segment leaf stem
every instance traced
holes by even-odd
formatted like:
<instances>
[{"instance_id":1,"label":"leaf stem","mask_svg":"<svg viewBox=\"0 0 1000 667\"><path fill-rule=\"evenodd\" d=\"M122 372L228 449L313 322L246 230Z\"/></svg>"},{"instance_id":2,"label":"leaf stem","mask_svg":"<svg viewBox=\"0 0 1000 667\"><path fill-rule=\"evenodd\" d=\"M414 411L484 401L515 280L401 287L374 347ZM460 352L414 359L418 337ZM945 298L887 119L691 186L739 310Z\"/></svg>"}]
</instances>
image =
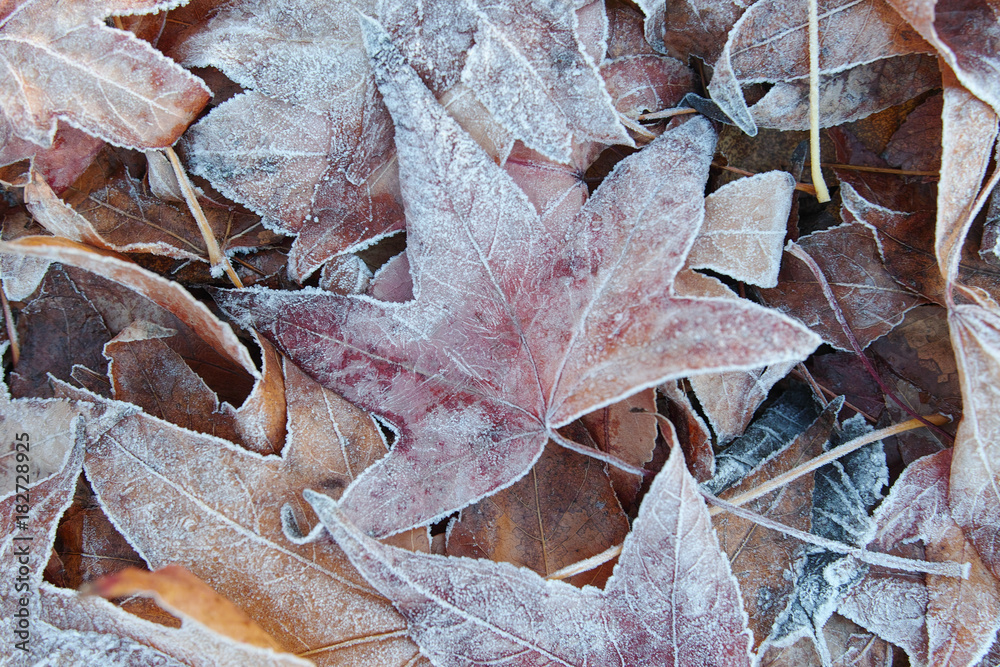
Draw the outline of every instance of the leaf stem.
<instances>
[{"instance_id":1,"label":"leaf stem","mask_svg":"<svg viewBox=\"0 0 1000 667\"><path fill-rule=\"evenodd\" d=\"M849 342L853 350L869 374L876 382L884 394L895 402L903 410L912 417L920 421L926 426L950 443L954 440L952 436L919 415L901 400L886 384L863 351L854 334L822 270L812 257L797 243L790 241L785 248L787 252L804 262L816 278L821 289L833 313Z\"/></svg>"},{"instance_id":2,"label":"leaf stem","mask_svg":"<svg viewBox=\"0 0 1000 667\"><path fill-rule=\"evenodd\" d=\"M595 555L588 558L569 565L554 572L545 577L548 580L562 580L596 568L618 556L622 553L623 548L623 544L619 544L611 547Z\"/></svg>"},{"instance_id":3,"label":"leaf stem","mask_svg":"<svg viewBox=\"0 0 1000 667\"><path fill-rule=\"evenodd\" d=\"M811 172L813 183L816 189L817 200L821 203L830 201L829 191L824 180L820 163L819 104L819 60L818 13L817 0L808 0L809 72L809 100Z\"/></svg>"},{"instance_id":4,"label":"leaf stem","mask_svg":"<svg viewBox=\"0 0 1000 667\"><path fill-rule=\"evenodd\" d=\"M551 430L548 436L557 444L565 448L591 458L599 460L628 473L644 477L652 475L652 472L640 467L635 466L624 461L619 458L601 451L597 449L583 445L567 439L561 435L557 431Z\"/></svg>"},{"instance_id":5,"label":"leaf stem","mask_svg":"<svg viewBox=\"0 0 1000 667\"><path fill-rule=\"evenodd\" d=\"M751 490L730 499L727 503L738 507L765 495L825 465L866 445L894 435L926 426L921 420L911 419L904 422L871 432L849 441L769 480L765 483ZM946 424L950 419L941 415L933 415L924 419L935 424ZM715 515L724 510L717 508L709 508L710 515Z\"/></svg>"},{"instance_id":6,"label":"leaf stem","mask_svg":"<svg viewBox=\"0 0 1000 667\"><path fill-rule=\"evenodd\" d=\"M970 563L959 563L951 561L932 562L903 558L852 546L793 528L720 499L702 490L701 495L710 503L721 509L765 527L799 539L805 542L834 552L852 556L865 563L916 573L922 573L967 579L971 568Z\"/></svg>"},{"instance_id":7,"label":"leaf stem","mask_svg":"<svg viewBox=\"0 0 1000 667\"><path fill-rule=\"evenodd\" d=\"M227 258L221 251L205 215L198 202L194 190L178 157L173 148L169 146L163 149L171 164L189 209L197 224L206 245L209 261L213 269L221 267L236 287L243 288L244 286Z\"/></svg>"}]
</instances>

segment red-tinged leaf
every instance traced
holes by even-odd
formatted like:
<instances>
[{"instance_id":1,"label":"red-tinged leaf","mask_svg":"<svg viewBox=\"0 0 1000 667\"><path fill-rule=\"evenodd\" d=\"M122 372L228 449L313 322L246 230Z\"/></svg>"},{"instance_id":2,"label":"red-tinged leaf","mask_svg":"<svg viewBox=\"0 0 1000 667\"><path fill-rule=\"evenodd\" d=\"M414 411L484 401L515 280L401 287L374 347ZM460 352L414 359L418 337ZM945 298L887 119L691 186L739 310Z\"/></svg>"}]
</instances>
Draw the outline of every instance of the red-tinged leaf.
<instances>
[{"instance_id":1,"label":"red-tinged leaf","mask_svg":"<svg viewBox=\"0 0 1000 667\"><path fill-rule=\"evenodd\" d=\"M379 591L391 599L408 620L410 634L436 665L456 665L483 662L491 664L579 664L596 665L647 664L733 667L750 664L749 637L737 587L711 528L709 516L692 478L687 474L680 449L675 447L664 470L655 478L610 580L603 590L587 587L581 590L559 581L546 581L533 572L501 563L412 553L379 544L351 523L333 499L311 491L306 494L321 520L354 564Z\"/></svg>"},{"instance_id":2,"label":"red-tinged leaf","mask_svg":"<svg viewBox=\"0 0 1000 667\"><path fill-rule=\"evenodd\" d=\"M71 126L60 125L49 148L42 148L35 144L17 137L14 130L5 117L0 116L0 164L7 165L23 160L30 159L33 166L56 191L61 191L67 188L83 173L105 144L102 140L91 136Z\"/></svg>"},{"instance_id":3,"label":"red-tinged leaf","mask_svg":"<svg viewBox=\"0 0 1000 667\"><path fill-rule=\"evenodd\" d=\"M921 299L896 283L883 266L872 230L853 221L800 238L799 244L821 268L846 319L862 349L900 323L908 310L920 304ZM796 317L822 336L827 343L844 350L852 349L846 334L823 295L817 278L801 260L790 256L785 259L776 288L760 291L766 303Z\"/></svg>"},{"instance_id":4,"label":"red-tinged leaf","mask_svg":"<svg viewBox=\"0 0 1000 667\"><path fill-rule=\"evenodd\" d=\"M1000 471L1000 382L1000 313L997 308L967 303L949 308L949 321L963 398L963 416L956 435L949 490L952 515L996 577L1000 577Z\"/></svg>"},{"instance_id":5,"label":"red-tinged leaf","mask_svg":"<svg viewBox=\"0 0 1000 667\"><path fill-rule=\"evenodd\" d=\"M993 145L998 133L998 117L995 111L972 95L955 80L952 73L945 71L943 75L944 92L941 173L938 189L935 234L935 252L940 272L947 283L956 279L963 243L975 218L972 209L991 158Z\"/></svg>"},{"instance_id":6,"label":"red-tinged leaf","mask_svg":"<svg viewBox=\"0 0 1000 667\"><path fill-rule=\"evenodd\" d=\"M874 514L878 532L867 548L874 551L893 552L918 540L923 550L919 555L930 561L971 562L971 572L968 579L932 575L918 576L872 567L865 579L852 590L840 604L839 611L882 637L904 648L914 665L972 665L991 645L1000 622L994 611L1000 603L1000 584L987 569L952 518L949 506L949 476L952 466L952 450L946 450L919 460L907 468L894 485L890 495Z\"/></svg>"},{"instance_id":7,"label":"red-tinged leaf","mask_svg":"<svg viewBox=\"0 0 1000 667\"><path fill-rule=\"evenodd\" d=\"M527 472L557 428L590 411L665 380L710 370L753 367L806 356L817 340L792 321L751 303L670 297L671 284L701 223L704 182L714 143L709 122L697 118L664 135L620 165L574 218L540 218L522 191L441 109L376 24L365 22L381 93L397 120L397 140L403 196L408 208L408 255L416 300L388 304L368 298L325 294L315 290L287 293L253 290L217 294L219 304L242 323L265 331L310 373L357 404L386 417L401 433L388 457L362 475L345 495L344 513L372 534L389 534L439 518L515 481Z\"/></svg>"},{"instance_id":8,"label":"red-tinged leaf","mask_svg":"<svg viewBox=\"0 0 1000 667\"><path fill-rule=\"evenodd\" d=\"M719 444L725 444L743 433L760 405L767 397L774 384L786 376L796 362L792 360L754 369L702 374L691 377L688 381L697 398L703 412L711 426ZM686 269L678 275L675 287L677 294L685 296L710 297L736 299L740 298L723 283L715 278ZM721 259L720 264L735 264L735 258L731 256ZM777 272L777 264L760 273ZM708 466L709 477L713 469ZM696 239L696 248L700 242ZM686 454L690 460L693 456Z\"/></svg>"},{"instance_id":9,"label":"red-tinged leaf","mask_svg":"<svg viewBox=\"0 0 1000 667\"><path fill-rule=\"evenodd\" d=\"M740 86L745 83L794 81L808 76L807 3L786 3L782 0L761 0L746 11L733 26L725 46L715 65L715 71L709 89L712 98L740 129L752 136L756 134L757 126L747 108ZM927 52L930 46L881 0L832 0L819 6L819 71L821 75L833 74L882 59L914 53Z\"/></svg>"},{"instance_id":10,"label":"red-tinged leaf","mask_svg":"<svg viewBox=\"0 0 1000 667\"><path fill-rule=\"evenodd\" d=\"M117 145L139 149L168 146L174 142L209 99L209 90L197 79L127 31L113 30L102 23L109 14L149 13L168 8L175 3L138 0L110 3L63 3L50 0L21 0L9 3L3 8L2 48L7 75L0 86L0 106L19 137L45 147L52 145L58 120L63 120L94 136Z\"/></svg>"},{"instance_id":11,"label":"red-tinged leaf","mask_svg":"<svg viewBox=\"0 0 1000 667\"><path fill-rule=\"evenodd\" d=\"M979 1L961 0L886 0L925 39L935 48L941 57L954 72L963 86L1000 113L1000 92L996 80L996 72L1000 62L995 46L1000 37L1000 25L997 20L1000 5L994 0Z\"/></svg>"}]
</instances>

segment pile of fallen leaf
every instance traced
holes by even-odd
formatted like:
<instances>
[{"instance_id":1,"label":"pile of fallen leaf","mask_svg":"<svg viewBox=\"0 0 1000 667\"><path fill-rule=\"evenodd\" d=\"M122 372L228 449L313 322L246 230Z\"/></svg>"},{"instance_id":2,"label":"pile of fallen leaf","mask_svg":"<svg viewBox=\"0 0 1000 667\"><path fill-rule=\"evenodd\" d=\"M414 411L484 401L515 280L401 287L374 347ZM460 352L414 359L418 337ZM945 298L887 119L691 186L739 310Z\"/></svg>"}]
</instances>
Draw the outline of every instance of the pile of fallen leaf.
<instances>
[{"instance_id":1,"label":"pile of fallen leaf","mask_svg":"<svg viewBox=\"0 0 1000 667\"><path fill-rule=\"evenodd\" d=\"M423 0L229 0L11 1L0 8L0 158L5 387L1 395L0 663L75 665L936 665L1000 664L1000 214L995 148L1000 107L1000 1L988 0L830 0L817 3L819 87L810 91L809 3L783 0ZM818 104L821 144L809 159L810 97ZM810 180L822 167L833 201Z\"/></svg>"}]
</instances>

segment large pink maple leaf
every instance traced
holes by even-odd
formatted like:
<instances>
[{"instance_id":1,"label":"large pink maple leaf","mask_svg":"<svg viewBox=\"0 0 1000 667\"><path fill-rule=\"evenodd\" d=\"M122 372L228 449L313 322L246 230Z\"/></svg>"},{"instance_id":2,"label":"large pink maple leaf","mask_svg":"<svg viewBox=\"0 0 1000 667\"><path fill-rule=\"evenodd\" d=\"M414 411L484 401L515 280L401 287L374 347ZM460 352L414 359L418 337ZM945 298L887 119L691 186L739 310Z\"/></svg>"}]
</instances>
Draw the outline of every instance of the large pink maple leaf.
<instances>
[{"instance_id":1,"label":"large pink maple leaf","mask_svg":"<svg viewBox=\"0 0 1000 667\"><path fill-rule=\"evenodd\" d=\"M351 484L341 499L342 514L368 533L382 536L435 520L515 482L531 468L549 438L561 440L556 430L579 416L665 380L708 371L753 368L808 356L820 340L793 320L748 301L675 297L672 286L703 220L703 192L716 137L708 120L692 119L621 162L576 216L539 217L528 198L433 98L378 24L363 18L364 32L379 88L395 122L402 194L406 207L409 258L415 298L405 303L387 303L363 296L340 296L313 289L292 292L252 290L217 293L218 304L241 324L259 329L322 383L392 424L400 435L390 453Z\"/></svg>"}]
</instances>

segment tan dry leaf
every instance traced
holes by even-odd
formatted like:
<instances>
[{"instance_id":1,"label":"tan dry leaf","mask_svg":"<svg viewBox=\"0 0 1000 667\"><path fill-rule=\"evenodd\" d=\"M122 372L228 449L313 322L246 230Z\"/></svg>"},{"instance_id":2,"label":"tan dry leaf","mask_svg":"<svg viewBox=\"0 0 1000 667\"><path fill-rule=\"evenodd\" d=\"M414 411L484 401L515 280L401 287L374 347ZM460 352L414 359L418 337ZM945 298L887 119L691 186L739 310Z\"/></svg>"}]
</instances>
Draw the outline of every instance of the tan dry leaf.
<instances>
[{"instance_id":1,"label":"tan dry leaf","mask_svg":"<svg viewBox=\"0 0 1000 667\"><path fill-rule=\"evenodd\" d=\"M18 136L44 147L52 144L59 119L116 145L139 149L168 146L178 138L209 98L209 90L197 79L132 34L104 26L107 15L140 14L164 10L177 3L152 0L123 0L112 3L90 2L66 3L55 0L21 0L5 4L0 32L0 48L8 73L0 87L0 106Z\"/></svg>"},{"instance_id":2,"label":"tan dry leaf","mask_svg":"<svg viewBox=\"0 0 1000 667\"><path fill-rule=\"evenodd\" d=\"M223 409L214 391L162 340L173 336L178 332L144 321L136 321L104 345L104 355L108 360L108 375L112 384L112 397L117 400L134 404L143 409L146 413L187 429L215 436L235 443L239 441L232 411Z\"/></svg>"},{"instance_id":3,"label":"tan dry leaf","mask_svg":"<svg viewBox=\"0 0 1000 667\"><path fill-rule=\"evenodd\" d=\"M129 253L151 253L183 260L208 261L204 240L186 204L181 200L165 200L153 194L157 186L157 168L147 169L149 185L132 176L118 151L109 148L100 154L95 161L62 197L73 211L63 215L64 227L80 230L80 235L72 235L55 229L43 217L38 219L52 233L92 245ZM224 206L200 195L199 201L213 234L223 251L248 250L279 243L283 238L263 228L257 216L235 206ZM30 187L32 211L42 206L57 213L64 203L50 191L42 192L42 188L33 183ZM160 158L166 160L161 153L150 153Z\"/></svg>"},{"instance_id":4,"label":"tan dry leaf","mask_svg":"<svg viewBox=\"0 0 1000 667\"><path fill-rule=\"evenodd\" d=\"M123 285L169 312L189 327L194 333L222 355L255 377L260 377L248 352L232 331L231 327L214 316L208 308L196 300L179 284L165 279L130 262L119 254L99 251L65 239L45 237L27 237L0 245L2 251L43 258L77 267ZM130 318L119 330L135 319Z\"/></svg>"},{"instance_id":5,"label":"tan dry leaf","mask_svg":"<svg viewBox=\"0 0 1000 667\"><path fill-rule=\"evenodd\" d=\"M185 619L180 628L167 627L141 619L100 598L58 588L43 582L39 592L41 603L37 631L32 637L31 654L34 664L87 665L98 664L109 667L132 667L136 665L162 665L166 667L309 667L315 663L292 655L241 643L212 631L196 621Z\"/></svg>"},{"instance_id":6,"label":"tan dry leaf","mask_svg":"<svg viewBox=\"0 0 1000 667\"><path fill-rule=\"evenodd\" d=\"M728 183L705 198L705 220L687 259L687 267L694 269L710 269L729 276L739 281L763 287L775 287L778 283L778 276L796 179L785 171L770 171Z\"/></svg>"},{"instance_id":7,"label":"tan dry leaf","mask_svg":"<svg viewBox=\"0 0 1000 667\"><path fill-rule=\"evenodd\" d=\"M181 564L224 596L235 602L288 650L305 655L322 665L405 664L416 656L417 650L406 637L405 624L389 603L371 589L338 550L317 544L294 545L284 536L280 514L282 506L292 503L301 525L315 522L301 504L303 488L322 488L337 494L358 471L353 466L386 451L380 432L369 417L288 366L289 436L281 457L255 455L216 438L187 431L139 412L116 423L88 450L87 475L102 502L103 509L153 568L172 563Z\"/></svg>"},{"instance_id":8,"label":"tan dry leaf","mask_svg":"<svg viewBox=\"0 0 1000 667\"><path fill-rule=\"evenodd\" d=\"M140 595L154 598L160 606L180 616L196 620L218 633L237 641L277 651L281 650L280 645L241 610L183 567L175 565L167 565L153 572L132 567L101 578L88 586L87 592L109 599Z\"/></svg>"},{"instance_id":9,"label":"tan dry leaf","mask_svg":"<svg viewBox=\"0 0 1000 667\"><path fill-rule=\"evenodd\" d=\"M944 94L942 142L941 177L938 186L935 253L940 271L946 282L952 282L956 279L964 241L973 222L971 209L976 198L992 154L992 148L998 132L998 119L995 111L975 97L958 83L953 74L946 69L943 73Z\"/></svg>"},{"instance_id":10,"label":"tan dry leaf","mask_svg":"<svg viewBox=\"0 0 1000 667\"><path fill-rule=\"evenodd\" d=\"M45 275L49 264L48 260L5 253L0 253L0 279L2 279L2 288L10 301L24 301L35 291ZM6 212L0 231L0 238L5 241L10 241L23 236L36 235L43 231L22 208Z\"/></svg>"},{"instance_id":11,"label":"tan dry leaf","mask_svg":"<svg viewBox=\"0 0 1000 667\"><path fill-rule=\"evenodd\" d=\"M463 510L458 521L449 525L446 555L485 558L530 568L544 577L576 562L587 559L621 543L629 531L629 523L616 498L602 463L550 443L529 473L513 485ZM567 581L576 585L603 586L611 572L608 567L574 576Z\"/></svg>"},{"instance_id":12,"label":"tan dry leaf","mask_svg":"<svg viewBox=\"0 0 1000 667\"><path fill-rule=\"evenodd\" d=\"M68 240L51 237L29 237L10 243L0 244L0 250L59 262L86 270L72 275L74 283L88 294L87 300L99 311L101 319L114 336L136 320L145 320L179 332L170 339L171 346L223 399L242 406L235 410L236 428L246 445L256 451L271 453L279 451L284 438L285 420L281 374L275 350L267 342L257 339L263 351L264 367L262 372L256 369L245 346L239 341L228 324L223 323L179 284L137 266L119 255L86 247Z\"/></svg>"},{"instance_id":13,"label":"tan dry leaf","mask_svg":"<svg viewBox=\"0 0 1000 667\"><path fill-rule=\"evenodd\" d=\"M1000 463L1000 312L997 308L974 304L963 304L949 309L949 322L963 396L963 417L956 435L948 494L952 515L994 575L1000 577Z\"/></svg>"}]
</instances>

